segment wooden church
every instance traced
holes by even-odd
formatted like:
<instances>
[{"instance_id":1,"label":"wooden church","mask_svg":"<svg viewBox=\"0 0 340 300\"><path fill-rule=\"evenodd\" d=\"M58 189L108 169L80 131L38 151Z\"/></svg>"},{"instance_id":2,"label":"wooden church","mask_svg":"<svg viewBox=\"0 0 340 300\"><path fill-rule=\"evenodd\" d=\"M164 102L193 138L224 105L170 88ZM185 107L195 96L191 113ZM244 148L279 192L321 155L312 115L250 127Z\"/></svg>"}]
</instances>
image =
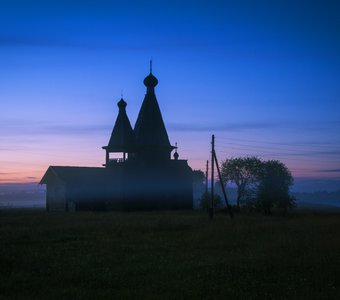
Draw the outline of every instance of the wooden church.
<instances>
[{"instance_id":1,"label":"wooden church","mask_svg":"<svg viewBox=\"0 0 340 300\"><path fill-rule=\"evenodd\" d=\"M153 74L150 65L150 74L143 80L147 90L137 120L133 130L126 112L127 103L122 99L118 102L119 112L107 146L102 147L105 151L105 164L101 167L50 166L39 183L46 184L46 210L51 211L61 210L65 211L86 210L112 210L129 211L133 210L178 209L193 209L192 171L186 160L180 160L177 151L177 147L171 146L154 90L159 81ZM109 156L115 153L122 153L122 159L113 159ZM173 158L170 157L173 150Z\"/></svg>"}]
</instances>

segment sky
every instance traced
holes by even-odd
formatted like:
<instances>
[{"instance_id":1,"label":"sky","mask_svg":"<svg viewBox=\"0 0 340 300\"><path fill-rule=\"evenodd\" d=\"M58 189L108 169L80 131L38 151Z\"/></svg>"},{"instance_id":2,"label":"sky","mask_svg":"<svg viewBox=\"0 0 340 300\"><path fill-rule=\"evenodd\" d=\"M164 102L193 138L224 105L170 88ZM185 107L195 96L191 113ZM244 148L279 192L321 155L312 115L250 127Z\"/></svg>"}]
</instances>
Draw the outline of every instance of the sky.
<instances>
[{"instance_id":1,"label":"sky","mask_svg":"<svg viewBox=\"0 0 340 300\"><path fill-rule=\"evenodd\" d=\"M187 159L191 168L204 170L206 160L210 158L211 134L216 135L216 152L220 161L232 157L256 155L264 159L279 159L288 166L296 180L312 180L322 182L332 182L340 188L340 10L340 3L336 1L245 1L84 1L48 1L0 0L0 183L17 182L38 182L49 165L102 166L105 158L102 146L107 145L118 111L117 105L122 93L127 105L127 113L133 127L146 91L143 80L149 73L149 60L153 59L153 74L159 79L156 94L171 143L178 143L178 151L181 159Z\"/></svg>"}]
</instances>

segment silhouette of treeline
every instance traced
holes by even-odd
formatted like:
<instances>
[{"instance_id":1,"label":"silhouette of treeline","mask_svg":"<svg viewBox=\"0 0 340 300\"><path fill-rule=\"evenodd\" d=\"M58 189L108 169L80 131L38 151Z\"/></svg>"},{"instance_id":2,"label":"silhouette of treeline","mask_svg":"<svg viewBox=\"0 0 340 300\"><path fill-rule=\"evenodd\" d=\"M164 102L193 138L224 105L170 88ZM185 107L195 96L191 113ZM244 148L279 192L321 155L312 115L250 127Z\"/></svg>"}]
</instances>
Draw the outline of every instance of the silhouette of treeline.
<instances>
[{"instance_id":1,"label":"silhouette of treeline","mask_svg":"<svg viewBox=\"0 0 340 300\"><path fill-rule=\"evenodd\" d=\"M340 190L336 191L330 192L325 191L311 192L292 192L291 194L295 197L297 206L302 203L306 204L306 203L322 205L329 205L340 206ZM228 201L233 205L235 205L237 201L237 189L233 187L227 187L227 193ZM224 205L223 196L219 181L217 181L215 185L215 193L220 196L221 200L221 205ZM194 203L195 207L198 208L200 204L200 197L195 197L196 203Z\"/></svg>"},{"instance_id":2,"label":"silhouette of treeline","mask_svg":"<svg viewBox=\"0 0 340 300\"><path fill-rule=\"evenodd\" d=\"M312 192L313 193L303 192L299 192L293 193L297 200L303 202L308 202L329 204L332 203L340 205L340 188L339 190L330 192L326 191Z\"/></svg>"}]
</instances>

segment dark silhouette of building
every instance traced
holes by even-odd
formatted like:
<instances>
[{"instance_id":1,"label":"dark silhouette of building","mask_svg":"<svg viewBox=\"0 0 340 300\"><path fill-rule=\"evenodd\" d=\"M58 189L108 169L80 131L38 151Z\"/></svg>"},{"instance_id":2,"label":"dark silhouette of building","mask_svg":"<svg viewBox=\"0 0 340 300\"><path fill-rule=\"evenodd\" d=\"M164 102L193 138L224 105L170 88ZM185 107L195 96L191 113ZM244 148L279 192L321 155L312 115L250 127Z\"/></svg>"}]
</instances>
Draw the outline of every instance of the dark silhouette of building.
<instances>
[{"instance_id":1,"label":"dark silhouette of building","mask_svg":"<svg viewBox=\"0 0 340 300\"><path fill-rule=\"evenodd\" d=\"M147 90L134 128L133 130L126 112L127 103L122 99L118 102L119 111L108 145L103 147L106 153L104 167L78 167L50 166L39 183L47 185L46 210L139 210L162 209L192 209L193 205L192 176L192 170L188 165L186 160L180 160L177 151L177 147L171 146L156 97L155 90L158 80L153 74L150 65L150 74L143 80ZM114 153L121 153L123 157L119 159L109 157ZM171 153L174 149L175 151L171 160Z\"/></svg>"}]
</instances>

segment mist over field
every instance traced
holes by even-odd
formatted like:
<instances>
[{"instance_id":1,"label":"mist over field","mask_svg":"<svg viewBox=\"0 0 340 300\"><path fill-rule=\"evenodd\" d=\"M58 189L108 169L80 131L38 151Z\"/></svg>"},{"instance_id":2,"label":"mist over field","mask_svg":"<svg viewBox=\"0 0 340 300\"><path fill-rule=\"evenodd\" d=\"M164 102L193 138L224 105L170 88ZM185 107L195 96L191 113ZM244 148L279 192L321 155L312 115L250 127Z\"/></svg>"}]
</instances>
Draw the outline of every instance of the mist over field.
<instances>
[{"instance_id":1,"label":"mist over field","mask_svg":"<svg viewBox=\"0 0 340 300\"><path fill-rule=\"evenodd\" d=\"M7 184L0 184L0 207L12 208L44 208L45 206L46 190L45 186L40 185L37 183L11 183Z\"/></svg>"},{"instance_id":2,"label":"mist over field","mask_svg":"<svg viewBox=\"0 0 340 300\"><path fill-rule=\"evenodd\" d=\"M340 207L340 187L338 181L326 180L297 179L292 189L292 193L296 197L298 206L315 206ZM9 183L7 184L0 184L0 208L45 208L46 192L45 186L37 183ZM232 205L236 203L236 188L228 188L227 191L228 199ZM194 190L194 208L198 208L199 206L200 193Z\"/></svg>"}]
</instances>

